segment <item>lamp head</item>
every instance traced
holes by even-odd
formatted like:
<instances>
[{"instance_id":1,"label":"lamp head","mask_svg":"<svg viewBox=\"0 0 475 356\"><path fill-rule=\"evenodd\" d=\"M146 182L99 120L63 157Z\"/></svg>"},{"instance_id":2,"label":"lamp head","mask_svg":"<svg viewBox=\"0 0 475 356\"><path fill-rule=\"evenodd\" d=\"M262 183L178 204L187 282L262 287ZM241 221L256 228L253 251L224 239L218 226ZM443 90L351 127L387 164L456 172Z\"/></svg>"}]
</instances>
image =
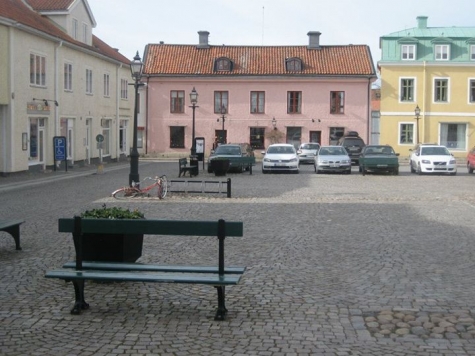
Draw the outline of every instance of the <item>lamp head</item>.
<instances>
[{"instance_id":1,"label":"lamp head","mask_svg":"<svg viewBox=\"0 0 475 356\"><path fill-rule=\"evenodd\" d=\"M190 101L192 105L196 105L198 100L198 94L194 86L193 88L189 95L190 95Z\"/></svg>"},{"instance_id":2,"label":"lamp head","mask_svg":"<svg viewBox=\"0 0 475 356\"><path fill-rule=\"evenodd\" d=\"M414 111L417 118L418 116L419 118L421 110L420 109L418 105L417 105Z\"/></svg>"},{"instance_id":3,"label":"lamp head","mask_svg":"<svg viewBox=\"0 0 475 356\"><path fill-rule=\"evenodd\" d=\"M140 80L141 76L142 76L143 62L142 62L138 52L138 50L133 60L130 65L132 76L136 81Z\"/></svg>"}]
</instances>

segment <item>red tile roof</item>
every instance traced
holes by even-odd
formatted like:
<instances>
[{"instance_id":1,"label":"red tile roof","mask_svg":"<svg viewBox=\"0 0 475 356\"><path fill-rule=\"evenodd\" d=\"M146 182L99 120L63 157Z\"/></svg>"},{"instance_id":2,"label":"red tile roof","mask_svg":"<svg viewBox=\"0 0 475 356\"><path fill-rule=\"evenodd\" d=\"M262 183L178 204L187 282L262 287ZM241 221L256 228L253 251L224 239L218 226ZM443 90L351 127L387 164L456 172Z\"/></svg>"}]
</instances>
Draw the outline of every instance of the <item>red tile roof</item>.
<instances>
[{"instance_id":1,"label":"red tile roof","mask_svg":"<svg viewBox=\"0 0 475 356\"><path fill-rule=\"evenodd\" d=\"M123 63L129 64L130 60L115 50L93 35L93 45L91 46L75 40L62 30L46 17L32 10L20 0L0 0L0 18L8 19L13 22L21 24L49 35L56 38L84 48ZM54 2L58 4L61 3L71 2L71 0L58 0L54 1L43 0L44 3ZM39 3L41 0L28 0L32 3L36 1Z\"/></svg>"},{"instance_id":2,"label":"red tile roof","mask_svg":"<svg viewBox=\"0 0 475 356\"><path fill-rule=\"evenodd\" d=\"M65 10L69 9L70 5L76 0L27 0L27 1L34 10L39 11Z\"/></svg>"},{"instance_id":3,"label":"red tile roof","mask_svg":"<svg viewBox=\"0 0 475 356\"><path fill-rule=\"evenodd\" d=\"M199 48L195 45L150 44L146 46L144 61L144 74L155 75L212 75L216 76L251 75L286 75L309 76L376 76L376 74L369 47L365 45L327 46L322 46L318 49L309 49L305 46L209 46L209 48ZM233 70L229 72L216 72L214 68L215 60L221 57L227 57L234 62ZM293 57L301 58L304 69L300 72L289 72L285 70L285 60Z\"/></svg>"}]
</instances>

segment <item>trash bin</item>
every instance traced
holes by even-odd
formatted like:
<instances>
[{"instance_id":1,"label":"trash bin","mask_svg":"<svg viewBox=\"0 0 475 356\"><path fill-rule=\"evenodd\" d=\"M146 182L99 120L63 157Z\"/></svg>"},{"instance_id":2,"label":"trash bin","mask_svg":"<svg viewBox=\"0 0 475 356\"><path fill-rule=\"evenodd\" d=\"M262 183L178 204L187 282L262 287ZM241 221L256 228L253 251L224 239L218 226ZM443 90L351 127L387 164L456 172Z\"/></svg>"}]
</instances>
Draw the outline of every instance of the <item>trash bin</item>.
<instances>
[{"instance_id":1,"label":"trash bin","mask_svg":"<svg viewBox=\"0 0 475 356\"><path fill-rule=\"evenodd\" d=\"M191 175L196 176L199 174L199 170L198 163L199 161L197 156L190 156L190 167L192 167L192 169L190 173Z\"/></svg>"}]
</instances>

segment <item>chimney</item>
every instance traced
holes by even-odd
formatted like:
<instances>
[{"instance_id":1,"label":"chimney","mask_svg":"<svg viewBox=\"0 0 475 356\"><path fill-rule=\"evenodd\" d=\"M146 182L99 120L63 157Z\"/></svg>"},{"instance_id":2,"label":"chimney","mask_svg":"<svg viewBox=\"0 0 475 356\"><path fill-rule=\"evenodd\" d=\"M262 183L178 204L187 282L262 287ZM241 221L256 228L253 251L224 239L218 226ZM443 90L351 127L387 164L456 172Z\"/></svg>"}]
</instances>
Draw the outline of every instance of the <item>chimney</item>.
<instances>
[{"instance_id":1,"label":"chimney","mask_svg":"<svg viewBox=\"0 0 475 356\"><path fill-rule=\"evenodd\" d=\"M310 49L319 49L320 47L319 40L321 33L322 32L315 31L311 31L307 34L309 37L309 44L307 48Z\"/></svg>"},{"instance_id":2,"label":"chimney","mask_svg":"<svg viewBox=\"0 0 475 356\"><path fill-rule=\"evenodd\" d=\"M197 47L198 48L209 48L208 40L209 32L207 31L198 31L199 37L199 43Z\"/></svg>"},{"instance_id":3,"label":"chimney","mask_svg":"<svg viewBox=\"0 0 475 356\"><path fill-rule=\"evenodd\" d=\"M420 29L427 29L427 21L428 17L426 16L419 16L417 17L418 27Z\"/></svg>"}]
</instances>

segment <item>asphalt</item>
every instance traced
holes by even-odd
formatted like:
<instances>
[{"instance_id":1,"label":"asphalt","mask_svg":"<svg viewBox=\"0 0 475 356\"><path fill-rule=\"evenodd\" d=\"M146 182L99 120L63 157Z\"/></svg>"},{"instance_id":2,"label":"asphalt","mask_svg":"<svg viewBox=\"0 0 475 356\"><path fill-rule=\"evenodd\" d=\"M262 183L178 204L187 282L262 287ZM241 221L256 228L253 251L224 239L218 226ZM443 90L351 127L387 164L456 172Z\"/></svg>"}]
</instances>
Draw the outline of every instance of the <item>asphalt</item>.
<instances>
[{"instance_id":1,"label":"asphalt","mask_svg":"<svg viewBox=\"0 0 475 356\"><path fill-rule=\"evenodd\" d=\"M128 181L128 163L106 164L100 173L95 166L76 168L71 170L0 177L0 217L26 219L21 229L22 251L15 251L12 237L0 232L0 355L349 355L475 355L475 282L473 257L475 253L473 215L475 211L474 177L460 169L458 176L419 176L411 174L405 164L399 176L371 175L362 176L354 166L352 175L314 174L312 166L303 166L300 174L262 174L258 164L252 174L227 174L232 181L233 198L215 194L171 194L164 200L148 198L119 202L110 197L110 192ZM59 280L44 279L44 273L74 259L71 237L57 232L57 220L103 204L139 208L148 218L200 220L224 219L244 222L244 237L226 239L226 264L247 267L240 285L227 288L228 319L221 322L213 321L217 294L210 286L140 283L87 284L85 297L92 307L78 316L69 314L74 299L72 286ZM208 239L146 236L141 263L212 265L217 260L216 241ZM140 177L165 174L171 179L177 179L178 163L149 161L140 163ZM202 171L193 181L222 179Z\"/></svg>"}]
</instances>

